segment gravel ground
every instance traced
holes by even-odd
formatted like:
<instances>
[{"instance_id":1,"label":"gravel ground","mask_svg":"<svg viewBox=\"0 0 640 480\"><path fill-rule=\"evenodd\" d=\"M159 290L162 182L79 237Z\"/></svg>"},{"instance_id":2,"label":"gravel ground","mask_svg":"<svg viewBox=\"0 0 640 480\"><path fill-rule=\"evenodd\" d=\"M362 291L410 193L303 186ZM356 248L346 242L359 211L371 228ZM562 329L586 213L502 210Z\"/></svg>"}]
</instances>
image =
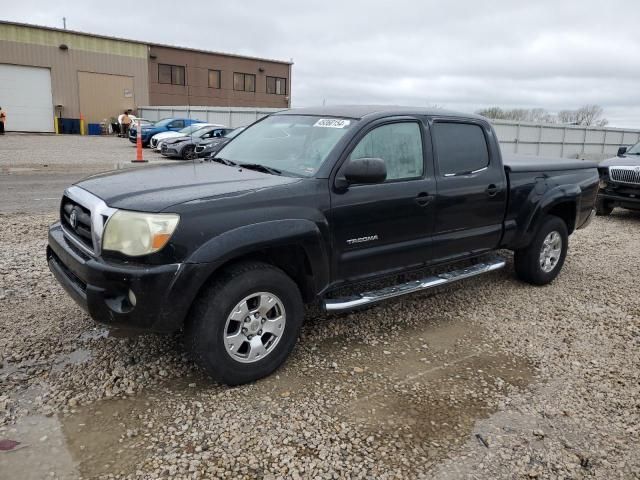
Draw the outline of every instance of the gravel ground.
<instances>
[{"instance_id":1,"label":"gravel ground","mask_svg":"<svg viewBox=\"0 0 640 480\"><path fill-rule=\"evenodd\" d=\"M213 383L195 368L183 350L180 336L112 337L83 314L54 281L45 264L46 230L54 215L0 214L0 439L20 440L25 448L0 454L0 477L13 478L416 478L639 478L640 372L640 299L635 282L640 261L640 214L618 210L609 218L597 218L589 228L572 235L569 255L561 276L550 286L536 288L515 281L510 262L506 270L468 280L433 293L417 294L355 314L324 316L310 310L298 347L284 368L265 380L232 389Z\"/></svg>"}]
</instances>

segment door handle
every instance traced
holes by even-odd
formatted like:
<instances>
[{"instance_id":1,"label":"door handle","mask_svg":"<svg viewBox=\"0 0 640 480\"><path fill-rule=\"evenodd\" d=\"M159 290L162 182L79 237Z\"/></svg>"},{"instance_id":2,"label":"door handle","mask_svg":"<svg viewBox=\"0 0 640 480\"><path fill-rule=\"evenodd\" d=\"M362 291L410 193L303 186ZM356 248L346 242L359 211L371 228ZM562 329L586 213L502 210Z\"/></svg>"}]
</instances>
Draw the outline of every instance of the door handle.
<instances>
[{"instance_id":1,"label":"door handle","mask_svg":"<svg viewBox=\"0 0 640 480\"><path fill-rule=\"evenodd\" d=\"M419 206L422 207L426 207L433 200L434 196L429 194L425 192L420 192L414 199L415 203Z\"/></svg>"},{"instance_id":2,"label":"door handle","mask_svg":"<svg viewBox=\"0 0 640 480\"><path fill-rule=\"evenodd\" d=\"M486 189L485 191L488 196L491 197L495 197L500 191L500 189L494 184L490 184Z\"/></svg>"}]
</instances>

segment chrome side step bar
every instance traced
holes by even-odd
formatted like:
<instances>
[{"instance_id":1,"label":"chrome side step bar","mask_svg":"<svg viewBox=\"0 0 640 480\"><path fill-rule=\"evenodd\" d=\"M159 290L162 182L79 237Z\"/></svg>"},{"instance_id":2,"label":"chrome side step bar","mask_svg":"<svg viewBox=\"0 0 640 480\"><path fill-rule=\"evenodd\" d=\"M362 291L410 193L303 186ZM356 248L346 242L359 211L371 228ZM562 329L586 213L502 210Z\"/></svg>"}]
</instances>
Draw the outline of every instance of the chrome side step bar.
<instances>
[{"instance_id":1,"label":"chrome side step bar","mask_svg":"<svg viewBox=\"0 0 640 480\"><path fill-rule=\"evenodd\" d=\"M337 312L355 309L388 299L436 287L503 268L507 262L502 257L494 257L470 266L417 280L372 291L364 292L360 294L348 297L325 299L323 303L324 309L329 312Z\"/></svg>"}]
</instances>

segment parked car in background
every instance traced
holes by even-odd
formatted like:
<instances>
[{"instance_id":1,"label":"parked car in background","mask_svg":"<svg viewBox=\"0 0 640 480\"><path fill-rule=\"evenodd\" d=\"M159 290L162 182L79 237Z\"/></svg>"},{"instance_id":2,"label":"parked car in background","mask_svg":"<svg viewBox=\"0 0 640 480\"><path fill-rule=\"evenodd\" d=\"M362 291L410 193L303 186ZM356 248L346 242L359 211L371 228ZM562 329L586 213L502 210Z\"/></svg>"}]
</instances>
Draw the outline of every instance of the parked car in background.
<instances>
[{"instance_id":1,"label":"parked car in background","mask_svg":"<svg viewBox=\"0 0 640 480\"><path fill-rule=\"evenodd\" d=\"M640 210L640 142L630 148L624 147L619 148L617 156L603 161L599 164L600 184L596 205L597 209L597 215L603 216L610 215L615 207L620 207L635 210Z\"/></svg>"},{"instance_id":2,"label":"parked car in background","mask_svg":"<svg viewBox=\"0 0 640 480\"><path fill-rule=\"evenodd\" d=\"M201 142L210 139L221 138L232 130L225 127L206 127L197 130L190 135L176 138L171 138L163 140L161 150L162 155L166 157L173 158L192 159L197 158L195 151L196 146Z\"/></svg>"},{"instance_id":3,"label":"parked car in background","mask_svg":"<svg viewBox=\"0 0 640 480\"><path fill-rule=\"evenodd\" d=\"M196 154L200 159L214 155L225 145L232 139L242 132L247 127L239 127L227 133L225 136L218 138L214 138L203 140L195 147Z\"/></svg>"},{"instance_id":4,"label":"parked car in background","mask_svg":"<svg viewBox=\"0 0 640 480\"><path fill-rule=\"evenodd\" d=\"M178 131L195 123L205 123L200 120L185 118L167 118L158 121L146 127L143 124L141 135L142 143L144 147L149 146L150 138L159 133L169 131ZM133 124L129 130L129 139L132 143L136 143L138 130L137 125Z\"/></svg>"},{"instance_id":5,"label":"parked car in background","mask_svg":"<svg viewBox=\"0 0 640 480\"><path fill-rule=\"evenodd\" d=\"M207 123L195 123L177 131L167 131L156 134L151 137L149 144L150 147L160 151L161 147L160 142L166 139L187 136L200 129L206 127L215 126L220 127L224 127L224 125L213 124Z\"/></svg>"}]
</instances>

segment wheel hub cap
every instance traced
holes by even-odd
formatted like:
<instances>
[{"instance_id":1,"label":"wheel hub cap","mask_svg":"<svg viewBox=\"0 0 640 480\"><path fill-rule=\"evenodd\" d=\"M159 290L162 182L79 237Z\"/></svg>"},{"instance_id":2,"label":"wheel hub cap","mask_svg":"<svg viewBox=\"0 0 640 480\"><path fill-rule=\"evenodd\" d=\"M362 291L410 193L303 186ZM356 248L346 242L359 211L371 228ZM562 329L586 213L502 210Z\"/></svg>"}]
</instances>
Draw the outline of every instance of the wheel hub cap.
<instances>
[{"instance_id":1,"label":"wheel hub cap","mask_svg":"<svg viewBox=\"0 0 640 480\"><path fill-rule=\"evenodd\" d=\"M540 266L545 273L551 272L558 264L562 250L562 238L557 231L551 231L545 238L543 242L539 258Z\"/></svg>"},{"instance_id":2,"label":"wheel hub cap","mask_svg":"<svg viewBox=\"0 0 640 480\"><path fill-rule=\"evenodd\" d=\"M286 315L283 302L275 295L269 292L258 292L242 299L232 310L227 319L224 331L224 342L226 351L234 360L244 363L251 363L261 360L272 352L284 334L286 322Z\"/></svg>"}]
</instances>

